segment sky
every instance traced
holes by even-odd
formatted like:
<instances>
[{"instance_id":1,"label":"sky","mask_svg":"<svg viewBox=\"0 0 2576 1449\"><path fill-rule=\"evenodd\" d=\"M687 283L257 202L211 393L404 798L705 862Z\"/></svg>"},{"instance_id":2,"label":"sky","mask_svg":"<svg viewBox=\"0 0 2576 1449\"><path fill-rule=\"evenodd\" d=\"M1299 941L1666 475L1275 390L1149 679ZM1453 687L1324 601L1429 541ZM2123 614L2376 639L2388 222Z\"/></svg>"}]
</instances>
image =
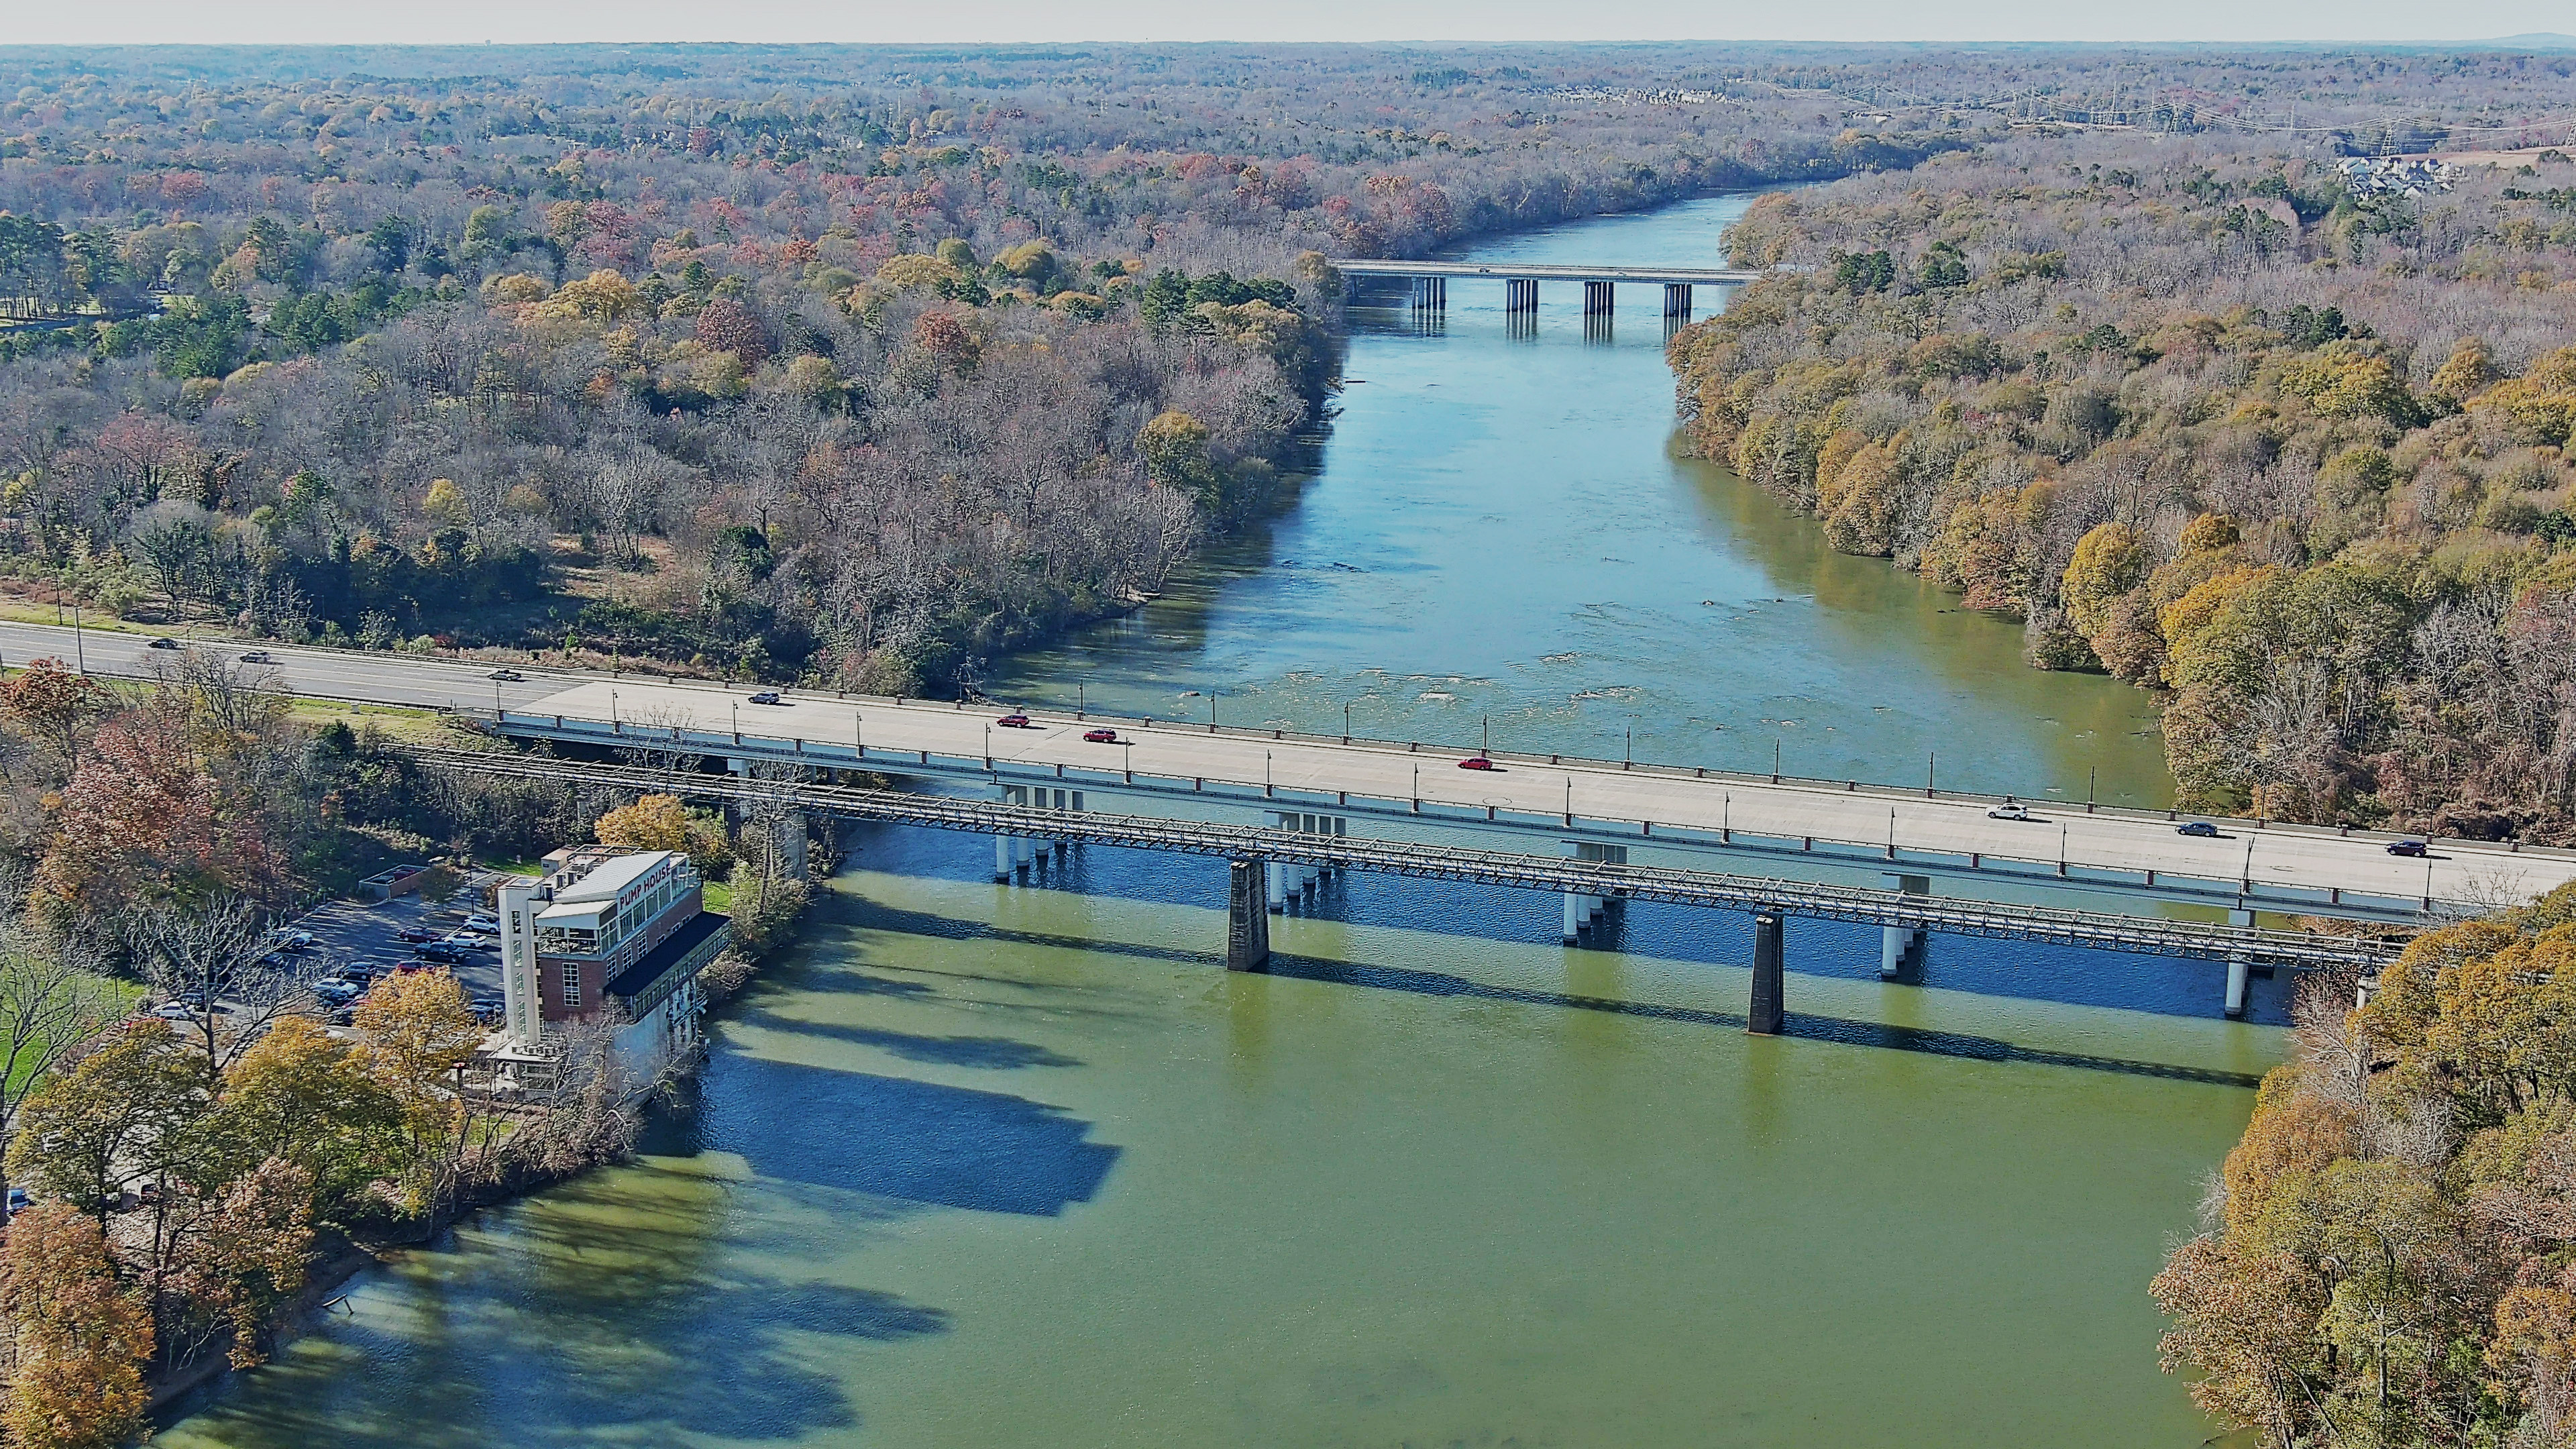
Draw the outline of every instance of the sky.
<instances>
[{"instance_id":1,"label":"sky","mask_svg":"<svg viewBox=\"0 0 2576 1449\"><path fill-rule=\"evenodd\" d=\"M977 0L972 5L815 0L441 0L435 4L350 0L108 0L104 3L6 0L0 41L12 44L688 41L972 43L976 41L1484 41L1751 40L1938 41L2429 41L2485 39L2532 32L2576 31L2576 5L2566 0L2460 0L2436 6L2385 0L2178 0L2150 5L2069 4L2062 0L1835 0L1829 4L1782 4L1773 0L1408 0L1299 0L1292 4L1216 4L1203 0L1129 0L1084 4L1055 0Z\"/></svg>"}]
</instances>

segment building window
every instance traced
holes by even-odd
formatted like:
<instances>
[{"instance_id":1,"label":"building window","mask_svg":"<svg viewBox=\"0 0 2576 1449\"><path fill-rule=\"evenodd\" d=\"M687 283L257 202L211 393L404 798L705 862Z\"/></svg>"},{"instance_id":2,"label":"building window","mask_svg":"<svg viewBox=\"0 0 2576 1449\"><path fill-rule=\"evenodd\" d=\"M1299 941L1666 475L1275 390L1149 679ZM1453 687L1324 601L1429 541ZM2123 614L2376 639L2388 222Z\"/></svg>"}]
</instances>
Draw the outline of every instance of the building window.
<instances>
[{"instance_id":1,"label":"building window","mask_svg":"<svg viewBox=\"0 0 2576 1449\"><path fill-rule=\"evenodd\" d=\"M568 1008L578 1007L582 1000L581 972L579 966L567 964L561 967L562 987L561 995L564 1006Z\"/></svg>"}]
</instances>

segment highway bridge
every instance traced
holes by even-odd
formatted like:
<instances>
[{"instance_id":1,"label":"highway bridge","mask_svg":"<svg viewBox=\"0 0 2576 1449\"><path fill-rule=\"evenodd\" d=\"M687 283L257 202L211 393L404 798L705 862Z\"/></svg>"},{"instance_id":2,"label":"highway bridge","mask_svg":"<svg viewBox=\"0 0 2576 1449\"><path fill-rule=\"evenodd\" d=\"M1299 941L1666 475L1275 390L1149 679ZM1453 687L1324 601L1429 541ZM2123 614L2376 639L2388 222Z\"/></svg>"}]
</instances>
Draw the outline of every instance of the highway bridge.
<instances>
[{"instance_id":1,"label":"highway bridge","mask_svg":"<svg viewBox=\"0 0 2576 1449\"><path fill-rule=\"evenodd\" d=\"M1443 311L1448 280L1492 279L1504 282L1507 313L1535 313L1541 282L1581 283L1586 316L1610 316L1614 310L1616 286L1621 283L1662 286L1665 317L1686 319L1691 313L1694 286L1740 286L1760 278L1760 271L1718 268L1664 268L1644 266L1551 264L1508 262L1398 261L1349 260L1335 263L1346 279L1399 279L1411 282L1411 303L1416 311Z\"/></svg>"},{"instance_id":2,"label":"highway bridge","mask_svg":"<svg viewBox=\"0 0 2576 1449\"><path fill-rule=\"evenodd\" d=\"M786 691L778 704L754 703L749 687L528 669L522 681L493 681L490 668L424 657L279 648L271 664L297 694L447 709L512 739L661 767L707 759L749 775L784 771L802 781L853 770L962 785L981 796L971 828L996 835L996 877L1010 878L1037 853L1068 839L1192 851L1252 862L1251 887L1270 909L1284 908L1324 869L1393 869L1399 845L1473 852L1492 880L1561 894L1569 941L1610 898L1683 899L1620 871L1677 871L1704 904L1771 903L1779 914L1874 920L1883 927L1883 972L1904 978L1931 930L2073 942L2075 929L2026 901L2088 895L2142 934L2117 939L2098 923L2081 927L2095 945L2229 960L2228 1009L2241 1013L2251 967L2384 959L2384 945L2304 934L2306 957L2253 926L2258 912L2331 917L2406 928L2529 896L2576 878L2576 852L2439 840L2424 859L2388 854L2389 834L2217 819L2207 837L2178 834L2178 813L2036 804L2027 820L1990 817L1996 796L1496 750L1487 769L1459 768L1476 751L1452 742L1381 741L1189 721L1036 712L1026 730L997 725L998 707ZM77 648L92 671L138 673L171 656L134 636L91 632ZM33 652L71 658L69 631L0 624L0 656L20 664ZM1072 815L1113 833L1160 820L1173 844L1070 828ZM2170 904L2224 911L2228 926L2157 919ZM1798 893L1776 881L1846 882L1850 897ZM817 799L799 808L894 818ZM1281 836L1317 837L1289 850Z\"/></svg>"}]
</instances>

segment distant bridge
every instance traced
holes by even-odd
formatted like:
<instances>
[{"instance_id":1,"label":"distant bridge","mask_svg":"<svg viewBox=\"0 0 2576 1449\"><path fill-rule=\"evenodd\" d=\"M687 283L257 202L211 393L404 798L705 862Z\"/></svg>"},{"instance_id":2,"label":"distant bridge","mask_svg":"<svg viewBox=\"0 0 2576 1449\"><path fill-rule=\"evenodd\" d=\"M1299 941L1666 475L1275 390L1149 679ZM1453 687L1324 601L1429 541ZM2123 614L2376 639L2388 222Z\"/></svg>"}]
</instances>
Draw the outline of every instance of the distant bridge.
<instances>
[{"instance_id":1,"label":"distant bridge","mask_svg":"<svg viewBox=\"0 0 2576 1449\"><path fill-rule=\"evenodd\" d=\"M1346 261L1334 263L1346 278L1392 278L1412 281L1411 305L1418 311L1444 311L1447 280L1489 278L1505 282L1507 313L1535 313L1541 281L1579 282L1584 286L1584 315L1607 317L1613 311L1617 283L1660 285L1664 288L1663 316L1686 319L1692 311L1692 289L1696 286L1742 286L1759 278L1763 272L1743 269L1451 261Z\"/></svg>"}]
</instances>

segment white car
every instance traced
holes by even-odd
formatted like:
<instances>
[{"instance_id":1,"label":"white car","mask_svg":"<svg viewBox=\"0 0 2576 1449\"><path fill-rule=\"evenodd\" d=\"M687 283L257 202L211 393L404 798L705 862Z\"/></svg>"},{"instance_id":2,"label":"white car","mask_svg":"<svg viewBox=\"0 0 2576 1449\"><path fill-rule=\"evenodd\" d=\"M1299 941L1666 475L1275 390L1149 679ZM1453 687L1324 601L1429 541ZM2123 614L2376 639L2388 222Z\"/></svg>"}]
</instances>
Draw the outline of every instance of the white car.
<instances>
[{"instance_id":1,"label":"white car","mask_svg":"<svg viewBox=\"0 0 2576 1449\"><path fill-rule=\"evenodd\" d=\"M2003 802L1990 807L1986 813L1992 819L2012 821L2029 821L2034 818L2027 806L2008 796Z\"/></svg>"}]
</instances>

